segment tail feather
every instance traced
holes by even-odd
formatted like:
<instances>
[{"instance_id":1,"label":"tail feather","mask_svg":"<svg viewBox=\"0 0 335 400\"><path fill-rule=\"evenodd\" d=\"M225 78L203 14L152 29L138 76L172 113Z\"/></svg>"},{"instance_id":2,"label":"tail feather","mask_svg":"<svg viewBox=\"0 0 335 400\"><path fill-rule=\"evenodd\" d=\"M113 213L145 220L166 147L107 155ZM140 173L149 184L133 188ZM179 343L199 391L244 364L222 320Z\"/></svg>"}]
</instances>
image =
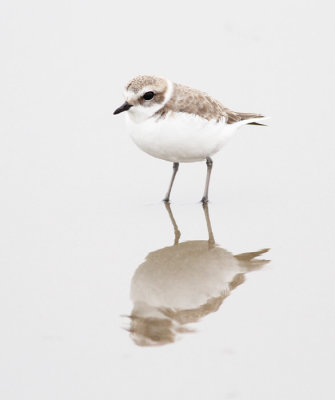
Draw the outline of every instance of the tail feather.
<instances>
[{"instance_id":1,"label":"tail feather","mask_svg":"<svg viewBox=\"0 0 335 400\"><path fill-rule=\"evenodd\" d=\"M249 122L251 123L247 123L247 125L251 125L264 126L268 126L268 125L256 122Z\"/></svg>"},{"instance_id":2,"label":"tail feather","mask_svg":"<svg viewBox=\"0 0 335 400\"><path fill-rule=\"evenodd\" d=\"M244 120L258 118L264 118L265 116L260 114L252 113L239 113L241 112L237 113L240 118L240 120Z\"/></svg>"},{"instance_id":3,"label":"tail feather","mask_svg":"<svg viewBox=\"0 0 335 400\"><path fill-rule=\"evenodd\" d=\"M267 125L256 121L254 120L259 118L261 119L266 118L264 115L252 113L238 113L238 114L242 121L245 121L251 119L254 121L247 123L249 125L268 126Z\"/></svg>"},{"instance_id":4,"label":"tail feather","mask_svg":"<svg viewBox=\"0 0 335 400\"><path fill-rule=\"evenodd\" d=\"M261 114L251 113L244 113L236 112L229 110L227 113L227 117L226 122L229 124L236 124L236 123L240 125L253 125L268 126L264 124L263 125L262 121L268 118Z\"/></svg>"}]
</instances>

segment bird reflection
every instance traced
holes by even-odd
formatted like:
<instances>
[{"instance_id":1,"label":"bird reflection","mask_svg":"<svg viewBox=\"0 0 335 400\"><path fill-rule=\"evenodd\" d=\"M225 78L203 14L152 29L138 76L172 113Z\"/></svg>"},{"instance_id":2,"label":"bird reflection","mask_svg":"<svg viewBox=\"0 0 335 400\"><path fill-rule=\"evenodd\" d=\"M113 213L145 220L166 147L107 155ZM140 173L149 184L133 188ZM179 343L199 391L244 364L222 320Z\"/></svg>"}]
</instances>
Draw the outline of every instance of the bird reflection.
<instances>
[{"instance_id":1,"label":"bird reflection","mask_svg":"<svg viewBox=\"0 0 335 400\"><path fill-rule=\"evenodd\" d=\"M171 210L169 203L164 203L174 229L174 244L170 246L149 253L144 261L136 270L131 283L131 299L133 303L133 309L130 316L130 333L133 340L139 346L152 346L163 345L174 342L182 333L194 331L187 325L196 322L205 316L218 310L226 297L230 295L231 291L244 282L246 273L262 268L269 261L255 258L269 251L267 249L235 255L220 247L215 243L207 204L203 205L208 234L208 240L195 240L178 243L181 235Z\"/></svg>"}]
</instances>

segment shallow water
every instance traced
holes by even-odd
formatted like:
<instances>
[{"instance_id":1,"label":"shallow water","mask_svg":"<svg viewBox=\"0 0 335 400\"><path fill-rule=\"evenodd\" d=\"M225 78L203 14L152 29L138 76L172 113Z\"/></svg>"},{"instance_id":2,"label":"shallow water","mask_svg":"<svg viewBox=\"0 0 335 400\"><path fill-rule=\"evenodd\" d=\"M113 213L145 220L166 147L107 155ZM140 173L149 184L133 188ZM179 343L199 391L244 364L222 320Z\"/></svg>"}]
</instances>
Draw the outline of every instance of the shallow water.
<instances>
[{"instance_id":1,"label":"shallow water","mask_svg":"<svg viewBox=\"0 0 335 400\"><path fill-rule=\"evenodd\" d=\"M333 11L316 2L230 3L214 2L208 9L192 3L192 19L186 2L168 3L163 20L159 10L144 14L143 3L115 5L109 2L57 2L53 6L34 2L35 8L22 2L19 8L8 2L1 13L4 44L1 80L0 211L1 318L0 397L7 400L38 399L239 399L243 400L334 399L334 219L334 148L333 119L334 59L331 40L334 36ZM242 129L226 148L215 157L207 210L200 204L207 169L204 163L180 165L169 208L162 202L172 171L171 164L147 156L136 148L125 133L122 115L114 117L111 112L123 102L122 85L138 72L153 72L209 92L237 111L262 112L272 117L268 128L249 126ZM135 47L133 32L151 38L151 48ZM185 48L185 20L194 37ZM148 15L155 16L148 25L143 23ZM153 28L163 34L151 36ZM167 48L174 61L165 55Z\"/></svg>"},{"instance_id":2,"label":"shallow water","mask_svg":"<svg viewBox=\"0 0 335 400\"><path fill-rule=\"evenodd\" d=\"M192 332L188 326L197 322L207 315L217 311L225 300L235 288L245 282L245 274L262 268L269 261L257 259L270 249L264 249L259 251L234 255L216 244L213 234L207 205L203 206L208 232L208 240L191 240L180 242L181 235L171 210L170 204L165 204L174 230L174 244L151 252L147 255L145 260L136 270L132 278L130 296L133 304L133 308L130 316L131 322L129 330L134 343L141 346L149 346L162 345L174 342L180 333Z\"/></svg>"}]
</instances>

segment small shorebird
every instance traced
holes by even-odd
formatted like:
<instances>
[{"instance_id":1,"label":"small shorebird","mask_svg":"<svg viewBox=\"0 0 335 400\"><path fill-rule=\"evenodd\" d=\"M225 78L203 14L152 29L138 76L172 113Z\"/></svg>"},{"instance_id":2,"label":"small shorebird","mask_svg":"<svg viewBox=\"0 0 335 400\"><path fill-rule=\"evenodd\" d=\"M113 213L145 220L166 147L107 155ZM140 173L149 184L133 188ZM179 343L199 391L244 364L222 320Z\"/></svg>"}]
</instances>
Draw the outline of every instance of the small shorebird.
<instances>
[{"instance_id":1,"label":"small shorebird","mask_svg":"<svg viewBox=\"0 0 335 400\"><path fill-rule=\"evenodd\" d=\"M125 102L113 112L117 114L127 111L127 123L131 137L140 149L153 156L173 163L173 172L169 187L164 201L168 202L173 184L180 162L194 162L206 160L207 168L207 174L204 194L202 198L203 203L208 202L208 193L210 177L213 164L211 157L221 149L236 130L240 127L247 124L260 125L265 118L263 115L251 113L241 113L232 111L205 93L180 84L174 83L164 78L144 75L136 77L129 82L125 89Z\"/></svg>"}]
</instances>

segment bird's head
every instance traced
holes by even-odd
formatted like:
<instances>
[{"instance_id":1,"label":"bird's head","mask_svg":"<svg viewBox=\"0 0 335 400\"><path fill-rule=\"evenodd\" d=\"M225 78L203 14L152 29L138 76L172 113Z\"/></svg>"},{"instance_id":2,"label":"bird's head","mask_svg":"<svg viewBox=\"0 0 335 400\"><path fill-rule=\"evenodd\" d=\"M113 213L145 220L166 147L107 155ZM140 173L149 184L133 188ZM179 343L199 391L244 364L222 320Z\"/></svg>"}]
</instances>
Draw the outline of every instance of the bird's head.
<instances>
[{"instance_id":1,"label":"bird's head","mask_svg":"<svg viewBox=\"0 0 335 400\"><path fill-rule=\"evenodd\" d=\"M136 77L129 82L125 88L125 102L118 108L114 112L115 115L125 111L128 111L131 118L135 120L143 120L149 118L162 108L168 102L171 97L173 88L173 84L167 79L146 75Z\"/></svg>"}]
</instances>

